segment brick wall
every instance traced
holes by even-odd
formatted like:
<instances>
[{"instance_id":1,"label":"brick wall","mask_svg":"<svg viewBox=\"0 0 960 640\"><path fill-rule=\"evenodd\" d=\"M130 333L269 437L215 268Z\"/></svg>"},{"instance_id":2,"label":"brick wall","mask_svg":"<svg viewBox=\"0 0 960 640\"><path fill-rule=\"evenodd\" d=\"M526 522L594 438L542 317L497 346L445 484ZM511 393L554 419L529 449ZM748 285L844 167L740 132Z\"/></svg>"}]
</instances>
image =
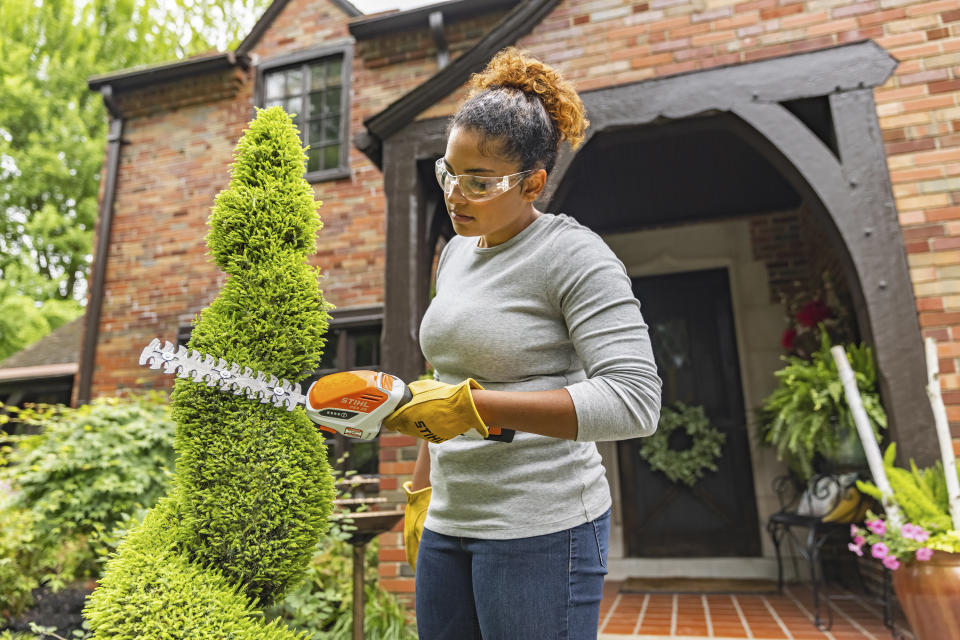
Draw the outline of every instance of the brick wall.
<instances>
[{"instance_id":1,"label":"brick wall","mask_svg":"<svg viewBox=\"0 0 960 640\"><path fill-rule=\"evenodd\" d=\"M960 349L960 12L956 0L873 0L859 3L849 0L648 0L566 0L518 44L561 69L581 91L823 48L863 39L873 39L902 62L894 75L875 95L924 334L938 338L948 414L956 436L960 436L960 376L955 368ZM234 75L214 80L211 91L182 87L178 90L208 96L208 102L191 102L190 96L167 95L173 109L159 114L147 109L128 123L117 197L117 216L111 247L93 393L113 393L118 387L161 385L162 376L144 376L132 362L131 346L155 335L173 336L177 325L206 305L218 289L222 278L204 255L205 222L215 194L227 184L231 151L251 113L252 74L239 81ZM323 284L326 297L340 308L382 303L384 262L384 200L380 172L358 151L350 150L351 177L316 185L325 227L319 234L316 261L327 277ZM360 130L362 122L436 72L435 46L425 29L357 44L353 66L351 134ZM292 0L253 52L263 59L347 37L346 16L324 0ZM398 482L412 470L413 443L389 435L380 442L384 493L399 499ZM381 573L388 588L408 594L413 587L402 559L399 531L381 536ZM489 29L492 16L458 23L447 30L454 57ZM465 93L458 90L420 115L424 118L451 114ZM160 91L149 100L164 100Z\"/></svg>"}]
</instances>

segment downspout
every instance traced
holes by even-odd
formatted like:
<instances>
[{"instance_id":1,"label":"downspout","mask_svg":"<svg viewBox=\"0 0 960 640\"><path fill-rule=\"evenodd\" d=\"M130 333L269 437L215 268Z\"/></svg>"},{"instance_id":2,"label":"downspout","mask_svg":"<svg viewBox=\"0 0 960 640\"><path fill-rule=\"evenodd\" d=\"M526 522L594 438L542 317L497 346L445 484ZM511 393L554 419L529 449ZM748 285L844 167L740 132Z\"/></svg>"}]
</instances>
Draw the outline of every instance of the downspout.
<instances>
[{"instance_id":1,"label":"downspout","mask_svg":"<svg viewBox=\"0 0 960 640\"><path fill-rule=\"evenodd\" d=\"M102 307L106 267L110 243L124 122L122 115L114 99L111 85L104 85L99 89L110 117L106 164L107 171L103 197L98 214L100 226L92 272L92 279L86 314L81 356L79 365L75 406L88 403L91 399L92 380Z\"/></svg>"}]
</instances>

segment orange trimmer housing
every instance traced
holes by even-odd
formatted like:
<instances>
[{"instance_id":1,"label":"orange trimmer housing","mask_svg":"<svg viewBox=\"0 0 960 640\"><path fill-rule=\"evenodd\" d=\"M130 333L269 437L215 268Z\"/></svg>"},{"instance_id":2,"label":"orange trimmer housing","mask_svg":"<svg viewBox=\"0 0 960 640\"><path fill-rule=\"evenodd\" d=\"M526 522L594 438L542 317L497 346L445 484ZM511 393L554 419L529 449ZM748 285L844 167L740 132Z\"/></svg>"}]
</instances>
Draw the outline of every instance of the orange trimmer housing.
<instances>
[{"instance_id":1,"label":"orange trimmer housing","mask_svg":"<svg viewBox=\"0 0 960 640\"><path fill-rule=\"evenodd\" d=\"M323 430L365 440L372 439L378 435L384 419L413 397L405 383L398 378L385 373L368 370L357 370L327 375L312 383L307 392L306 412L309 418Z\"/></svg>"}]
</instances>

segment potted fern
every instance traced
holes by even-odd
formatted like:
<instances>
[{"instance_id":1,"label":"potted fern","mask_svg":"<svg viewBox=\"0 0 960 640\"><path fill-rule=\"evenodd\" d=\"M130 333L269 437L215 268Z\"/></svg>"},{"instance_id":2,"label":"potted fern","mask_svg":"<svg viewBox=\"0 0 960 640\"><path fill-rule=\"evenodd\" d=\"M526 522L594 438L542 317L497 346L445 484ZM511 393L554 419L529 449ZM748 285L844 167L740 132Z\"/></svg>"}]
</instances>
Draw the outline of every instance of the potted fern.
<instances>
[{"instance_id":1,"label":"potted fern","mask_svg":"<svg viewBox=\"0 0 960 640\"><path fill-rule=\"evenodd\" d=\"M779 385L764 401L758 412L759 434L762 442L776 449L778 455L801 480L805 481L815 474L818 458L833 464L863 466L864 460L853 418L843 396L843 387L838 378L837 367L830 353L831 338L822 322L818 327L820 334L819 348L805 358L795 355L784 356L785 366L774 373ZM865 409L875 435L879 439L880 430L886 428L887 420L876 389L876 372L871 348L862 345L847 347L850 362L854 371Z\"/></svg>"},{"instance_id":2,"label":"potted fern","mask_svg":"<svg viewBox=\"0 0 960 640\"><path fill-rule=\"evenodd\" d=\"M941 457L937 464L920 471L911 459L909 470L894 467L895 447L891 445L882 459L869 425L854 377L842 347L834 347L831 351L837 363L841 381L865 451L874 483L860 482L860 488L882 502L884 517L870 516L864 529L851 526L851 551L863 556L863 546L869 543L871 556L882 561L886 568L895 572L893 582L897 597L918 640L938 640L957 637L956 631L960 626L960 613L955 606L960 593L960 481L954 449L940 387L937 348L934 340L928 336L925 341L928 376L927 392L932 408Z\"/></svg>"},{"instance_id":3,"label":"potted fern","mask_svg":"<svg viewBox=\"0 0 960 640\"><path fill-rule=\"evenodd\" d=\"M902 518L893 517L888 513L880 517L870 512L864 528L851 525L850 550L862 557L866 552L893 572L893 588L918 640L950 638L960 627L960 617L953 605L960 596L960 532L953 527L949 510L946 475L940 462L921 470L911 461L909 470L894 466L895 445L891 444L884 455L884 469L893 493L888 497L902 513ZM875 483L861 481L857 483L860 490L880 501L885 497Z\"/></svg>"}]
</instances>

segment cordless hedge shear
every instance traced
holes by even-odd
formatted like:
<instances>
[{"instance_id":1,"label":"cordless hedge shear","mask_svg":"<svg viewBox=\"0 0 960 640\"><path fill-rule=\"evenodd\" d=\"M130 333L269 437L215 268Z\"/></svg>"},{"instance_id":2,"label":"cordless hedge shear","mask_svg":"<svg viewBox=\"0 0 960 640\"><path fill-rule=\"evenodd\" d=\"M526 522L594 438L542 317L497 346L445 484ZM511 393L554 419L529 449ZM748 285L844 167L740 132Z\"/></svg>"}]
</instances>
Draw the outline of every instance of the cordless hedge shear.
<instances>
[{"instance_id":1,"label":"cordless hedge shear","mask_svg":"<svg viewBox=\"0 0 960 640\"><path fill-rule=\"evenodd\" d=\"M376 437L385 418L398 408L412 399L412 393L402 380L386 373L368 370L341 372L324 376L311 383L305 395L301 391L301 385L248 367L167 342L162 347L159 339L154 338L140 353L139 363L155 370L163 368L164 372L228 392L292 411L301 406L309 418L323 430L365 440Z\"/></svg>"}]
</instances>

